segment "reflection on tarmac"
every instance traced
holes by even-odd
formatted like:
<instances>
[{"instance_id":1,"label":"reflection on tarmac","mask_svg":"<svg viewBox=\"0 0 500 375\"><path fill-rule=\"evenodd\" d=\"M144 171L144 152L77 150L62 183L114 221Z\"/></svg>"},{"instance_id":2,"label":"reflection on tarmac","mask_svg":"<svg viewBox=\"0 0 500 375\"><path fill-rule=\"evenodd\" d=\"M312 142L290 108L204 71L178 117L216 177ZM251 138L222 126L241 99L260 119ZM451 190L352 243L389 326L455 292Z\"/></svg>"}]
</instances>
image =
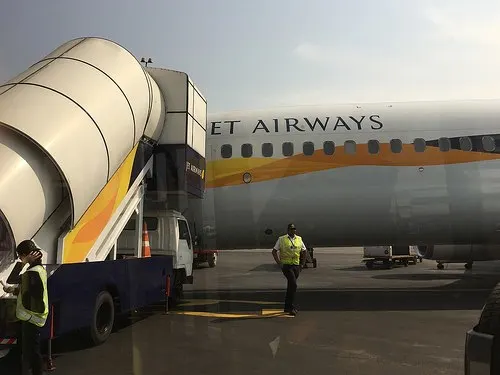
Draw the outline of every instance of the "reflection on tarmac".
<instances>
[{"instance_id":1,"label":"reflection on tarmac","mask_svg":"<svg viewBox=\"0 0 500 375\"><path fill-rule=\"evenodd\" d=\"M232 372L243 374L308 374L313 373L386 374L455 374L463 372L463 348L465 333L475 322L489 292L500 279L499 263L475 264L473 271L465 271L459 263L440 271L435 269L435 262L426 261L407 267L368 270L360 263L361 255L354 251L317 252L319 268L303 270L300 276L297 300L300 310L298 316L288 319L282 312L286 283L279 269L273 263L270 252L221 253L216 268L203 268L195 271L195 284L187 287L183 303L167 314L163 314L163 306L154 307L134 314L130 319L120 322L108 342L98 347L86 348L77 335L56 340L54 345L56 373L77 375L106 374L156 375L176 372L194 374L218 374ZM0 373L10 373L4 366Z\"/></svg>"}]
</instances>

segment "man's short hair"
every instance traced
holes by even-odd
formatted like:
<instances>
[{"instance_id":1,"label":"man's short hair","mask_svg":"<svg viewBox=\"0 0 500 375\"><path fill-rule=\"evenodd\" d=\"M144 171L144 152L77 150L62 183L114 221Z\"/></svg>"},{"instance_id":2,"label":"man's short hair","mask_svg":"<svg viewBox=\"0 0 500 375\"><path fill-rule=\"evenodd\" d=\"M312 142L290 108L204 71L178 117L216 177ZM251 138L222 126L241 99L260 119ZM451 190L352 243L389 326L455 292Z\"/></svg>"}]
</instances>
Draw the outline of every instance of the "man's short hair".
<instances>
[{"instance_id":1,"label":"man's short hair","mask_svg":"<svg viewBox=\"0 0 500 375\"><path fill-rule=\"evenodd\" d=\"M20 255L27 255L33 251L38 250L40 250L38 246L36 245L34 241L30 240L25 240L21 242L20 242L16 249L16 252Z\"/></svg>"}]
</instances>

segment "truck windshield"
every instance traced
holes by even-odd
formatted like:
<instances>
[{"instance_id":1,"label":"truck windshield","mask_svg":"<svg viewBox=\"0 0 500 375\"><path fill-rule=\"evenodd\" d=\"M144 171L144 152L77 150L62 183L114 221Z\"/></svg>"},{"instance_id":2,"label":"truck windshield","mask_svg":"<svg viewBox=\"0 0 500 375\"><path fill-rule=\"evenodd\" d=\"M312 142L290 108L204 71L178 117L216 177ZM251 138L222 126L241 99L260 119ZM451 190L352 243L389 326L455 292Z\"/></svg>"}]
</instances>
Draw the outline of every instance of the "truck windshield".
<instances>
[{"instance_id":1,"label":"truck windshield","mask_svg":"<svg viewBox=\"0 0 500 375\"><path fill-rule=\"evenodd\" d=\"M158 226L158 218L154 217L147 217L145 215L143 219L147 226L148 231L152 231L157 230ZM131 218L126 225L124 229L125 230L135 230L136 221L135 218Z\"/></svg>"}]
</instances>

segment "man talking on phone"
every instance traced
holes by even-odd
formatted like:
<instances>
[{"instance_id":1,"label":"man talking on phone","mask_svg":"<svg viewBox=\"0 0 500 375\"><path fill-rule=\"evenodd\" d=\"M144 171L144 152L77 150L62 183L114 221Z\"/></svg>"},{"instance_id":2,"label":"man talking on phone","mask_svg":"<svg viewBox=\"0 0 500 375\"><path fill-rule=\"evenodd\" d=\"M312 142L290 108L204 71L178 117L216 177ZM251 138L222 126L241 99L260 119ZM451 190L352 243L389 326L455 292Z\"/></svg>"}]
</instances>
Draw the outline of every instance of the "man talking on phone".
<instances>
[{"instance_id":1,"label":"man talking on phone","mask_svg":"<svg viewBox=\"0 0 500 375\"><path fill-rule=\"evenodd\" d=\"M40 328L44 326L48 315L48 305L47 276L46 271L41 262L42 254L38 246L31 240L24 240L17 246L16 251L18 257L20 261L16 263L12 271L7 280L7 284L18 284L18 286L8 286L4 285L3 290L7 293L17 294L16 316L21 322L21 333L19 337L21 346L21 363L22 375L27 375L31 373L34 375L43 375L43 359L41 354L40 341ZM22 275L21 272L28 263L28 269Z\"/></svg>"}]
</instances>

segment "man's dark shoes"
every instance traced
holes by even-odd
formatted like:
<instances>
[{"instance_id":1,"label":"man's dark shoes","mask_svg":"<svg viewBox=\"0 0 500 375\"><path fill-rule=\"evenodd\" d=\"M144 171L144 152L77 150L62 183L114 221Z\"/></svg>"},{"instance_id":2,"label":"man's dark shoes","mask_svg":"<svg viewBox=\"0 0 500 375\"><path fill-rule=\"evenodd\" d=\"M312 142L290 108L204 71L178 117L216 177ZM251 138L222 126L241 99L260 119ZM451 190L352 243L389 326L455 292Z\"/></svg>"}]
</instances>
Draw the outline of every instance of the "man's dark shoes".
<instances>
[{"instance_id":1,"label":"man's dark shoes","mask_svg":"<svg viewBox=\"0 0 500 375\"><path fill-rule=\"evenodd\" d=\"M293 309L285 309L284 312L288 315L292 316L296 316L298 312L295 308L291 308Z\"/></svg>"}]
</instances>

